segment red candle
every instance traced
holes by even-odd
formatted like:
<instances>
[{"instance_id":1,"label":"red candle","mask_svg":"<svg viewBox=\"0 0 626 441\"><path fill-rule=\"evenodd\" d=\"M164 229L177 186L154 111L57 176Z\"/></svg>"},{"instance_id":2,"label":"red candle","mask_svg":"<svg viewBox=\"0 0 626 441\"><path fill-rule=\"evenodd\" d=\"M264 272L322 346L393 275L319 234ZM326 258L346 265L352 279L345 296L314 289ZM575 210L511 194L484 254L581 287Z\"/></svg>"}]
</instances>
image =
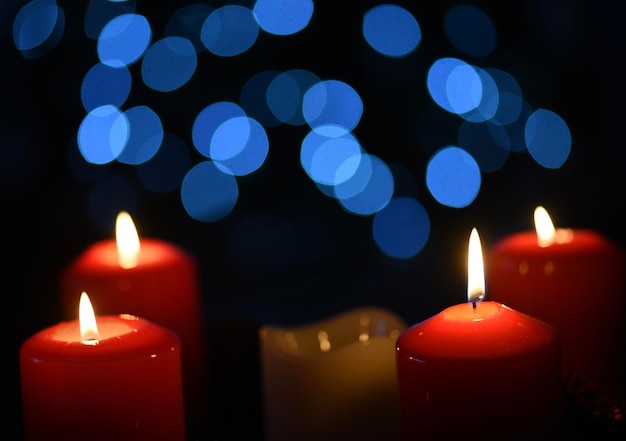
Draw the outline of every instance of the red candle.
<instances>
[{"instance_id":1,"label":"red candle","mask_svg":"<svg viewBox=\"0 0 626 441\"><path fill-rule=\"evenodd\" d=\"M479 433L482 439L523 439L534 436L544 439L557 439L561 431L562 413L560 349L558 333L550 325L493 301L480 301L484 296L484 272L479 238L475 228L470 237L468 272L468 303L455 305L426 320L411 327L401 334L396 343L396 358L402 431L404 440L442 440L467 438L468 433Z\"/></svg>"},{"instance_id":2,"label":"red candle","mask_svg":"<svg viewBox=\"0 0 626 441\"><path fill-rule=\"evenodd\" d=\"M116 314L125 313L142 317L177 333L181 340L185 393L188 414L194 417L202 414L206 407L207 368L198 273L196 261L189 253L168 242L157 239L144 238L140 241L131 218L127 213L122 212L118 217L116 227L116 239L105 240L94 243L72 261L63 271L60 281L63 313L66 318L75 317L75 307L78 294L82 291L87 291L96 309L102 314Z\"/></svg>"},{"instance_id":3,"label":"red candle","mask_svg":"<svg viewBox=\"0 0 626 441\"><path fill-rule=\"evenodd\" d=\"M186 437L179 338L173 333L144 319L129 315L103 316L95 317L87 296L83 294L80 301L81 311L79 320L63 322L38 332L23 343L20 350L21 390L25 441L65 440L116 441L132 440L137 441L162 439L184 441Z\"/></svg>"},{"instance_id":4,"label":"red candle","mask_svg":"<svg viewBox=\"0 0 626 441\"><path fill-rule=\"evenodd\" d=\"M495 243L488 255L488 270L487 279L491 297L513 308L538 318L553 325L559 332L562 344L563 377L585 381L581 388L591 390L613 398L624 395L624 353L626 346L624 330L626 303L626 283L625 279L626 259L624 251L597 232L583 229L555 229L547 212L541 207L537 207L535 214L536 231L519 232L505 237Z\"/></svg>"}]
</instances>

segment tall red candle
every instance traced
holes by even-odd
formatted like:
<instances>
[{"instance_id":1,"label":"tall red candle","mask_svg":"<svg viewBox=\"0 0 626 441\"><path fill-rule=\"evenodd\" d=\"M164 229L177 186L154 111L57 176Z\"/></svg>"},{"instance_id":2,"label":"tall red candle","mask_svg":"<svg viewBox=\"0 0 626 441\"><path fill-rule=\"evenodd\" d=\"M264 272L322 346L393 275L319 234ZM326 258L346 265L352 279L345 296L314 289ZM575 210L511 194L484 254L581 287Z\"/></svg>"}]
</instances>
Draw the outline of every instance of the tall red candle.
<instances>
[{"instance_id":1,"label":"tall red candle","mask_svg":"<svg viewBox=\"0 0 626 441\"><path fill-rule=\"evenodd\" d=\"M536 231L517 232L501 239L494 244L487 256L488 266L487 279L491 297L513 308L536 317L553 325L559 332L562 344L563 377L583 381L581 388L592 390L612 398L624 396L624 388L626 339L624 324L626 320L626 258L622 249L597 232L584 229L555 229L549 216L541 206L536 208Z\"/></svg>"},{"instance_id":2,"label":"tall red candle","mask_svg":"<svg viewBox=\"0 0 626 441\"><path fill-rule=\"evenodd\" d=\"M474 229L470 241L469 302L452 306L432 317L407 329L396 341L396 357L402 432L404 440L442 440L466 438L468 433L476 432L483 439L527 439L533 435L542 439L557 439L561 432L563 404L562 399L559 337L554 328L543 322L493 301L480 301L484 296L484 276L480 270L477 275L482 280L476 280L471 267L477 253L482 269L482 254L477 233Z\"/></svg>"},{"instance_id":3,"label":"tall red candle","mask_svg":"<svg viewBox=\"0 0 626 441\"><path fill-rule=\"evenodd\" d=\"M151 441L159 439L175 441L184 441L186 436L179 339L174 333L147 320L128 315L97 316L96 326L82 332L80 328L86 317L81 313L81 320L66 321L38 332L25 341L20 349L21 392L25 441L63 440L68 441L125 441Z\"/></svg>"},{"instance_id":4,"label":"tall red candle","mask_svg":"<svg viewBox=\"0 0 626 441\"><path fill-rule=\"evenodd\" d=\"M63 313L66 318L75 317L77 297L81 291L87 291L96 310L103 314L127 313L142 317L177 333L181 340L184 386L188 414L193 418L204 414L208 405L207 392L207 365L205 341L197 264L193 256L184 250L168 242L152 238L142 238L140 242L131 218L123 211L118 217L116 238L94 243L75 258L63 271L60 278L60 285Z\"/></svg>"}]
</instances>

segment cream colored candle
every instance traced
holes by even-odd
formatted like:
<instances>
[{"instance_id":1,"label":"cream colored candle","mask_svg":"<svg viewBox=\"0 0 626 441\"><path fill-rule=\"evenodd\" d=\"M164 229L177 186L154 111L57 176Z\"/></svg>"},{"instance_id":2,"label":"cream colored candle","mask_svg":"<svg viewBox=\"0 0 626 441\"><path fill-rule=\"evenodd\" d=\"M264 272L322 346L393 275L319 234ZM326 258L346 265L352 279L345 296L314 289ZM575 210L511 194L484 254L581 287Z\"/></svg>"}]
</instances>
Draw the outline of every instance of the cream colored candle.
<instances>
[{"instance_id":1,"label":"cream colored candle","mask_svg":"<svg viewBox=\"0 0 626 441\"><path fill-rule=\"evenodd\" d=\"M399 440L399 425L395 354L395 341L407 326L398 316L384 309L371 307L355 309L319 322L291 328L263 326L260 331L260 345L266 433L267 441L320 440L325 441L355 439L362 441L383 439L390 441Z\"/></svg>"}]
</instances>

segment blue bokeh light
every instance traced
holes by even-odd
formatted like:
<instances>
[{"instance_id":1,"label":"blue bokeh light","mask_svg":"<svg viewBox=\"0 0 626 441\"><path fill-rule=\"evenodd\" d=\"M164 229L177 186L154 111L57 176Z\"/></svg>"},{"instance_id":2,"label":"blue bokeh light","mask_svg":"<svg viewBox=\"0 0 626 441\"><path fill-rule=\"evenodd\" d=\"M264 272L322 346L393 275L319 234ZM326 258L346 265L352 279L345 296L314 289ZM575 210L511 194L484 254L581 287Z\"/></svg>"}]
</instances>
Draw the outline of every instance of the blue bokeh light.
<instances>
[{"instance_id":1,"label":"blue bokeh light","mask_svg":"<svg viewBox=\"0 0 626 441\"><path fill-rule=\"evenodd\" d=\"M113 68L102 63L98 63L91 68L84 77L81 87L81 99L84 107L87 112L101 106L108 104L118 107L122 106L130 94L132 79L130 72L126 67Z\"/></svg>"},{"instance_id":2,"label":"blue bokeh light","mask_svg":"<svg viewBox=\"0 0 626 441\"><path fill-rule=\"evenodd\" d=\"M119 162L131 165L137 165L145 162L151 159L156 153L160 147L163 137L163 127L159 117L153 110L146 106L136 106L125 111L124 115L129 126L129 132L126 144L124 148L116 158Z\"/></svg>"},{"instance_id":3,"label":"blue bokeh light","mask_svg":"<svg viewBox=\"0 0 626 441\"><path fill-rule=\"evenodd\" d=\"M440 204L455 208L462 208L472 203L478 194L481 182L480 168L473 157L463 149L455 146L448 146L440 150L428 160L426 175L426 184L431 194Z\"/></svg>"},{"instance_id":4,"label":"blue bokeh light","mask_svg":"<svg viewBox=\"0 0 626 441\"><path fill-rule=\"evenodd\" d=\"M428 72L427 79L427 85L428 91L434 101L442 108L452 113L459 114L470 112L478 107L481 103L483 90L482 81L480 76L474 67L459 59L453 58L443 58L435 61L431 66Z\"/></svg>"},{"instance_id":5,"label":"blue bokeh light","mask_svg":"<svg viewBox=\"0 0 626 441\"><path fill-rule=\"evenodd\" d=\"M393 195L394 187L394 183L393 176L390 169L384 161L373 155L368 155L371 162L371 175L365 187L355 195L345 198L338 199L341 206L349 213L364 216L371 215L381 210L387 206Z\"/></svg>"},{"instance_id":6,"label":"blue bokeh light","mask_svg":"<svg viewBox=\"0 0 626 441\"><path fill-rule=\"evenodd\" d=\"M229 215L233 209L238 199L238 186L234 176L223 172L211 161L204 161L197 164L187 172L183 180L180 191L182 204L185 210L193 219L204 222L215 222Z\"/></svg>"},{"instance_id":7,"label":"blue bokeh light","mask_svg":"<svg viewBox=\"0 0 626 441\"><path fill-rule=\"evenodd\" d=\"M148 20L142 15L131 13L117 16L105 25L98 39L97 46L98 55L101 62L112 67L128 66L138 61L143 55L147 49L151 41L152 35L152 31Z\"/></svg>"},{"instance_id":8,"label":"blue bokeh light","mask_svg":"<svg viewBox=\"0 0 626 441\"><path fill-rule=\"evenodd\" d=\"M201 53L207 49L202 42L201 37L202 27L206 19L215 9L207 4L193 3L181 7L170 16L166 25L164 33L166 37L171 37L175 36L185 38L192 43L196 53Z\"/></svg>"},{"instance_id":9,"label":"blue bokeh light","mask_svg":"<svg viewBox=\"0 0 626 441\"><path fill-rule=\"evenodd\" d=\"M572 140L570 131L565 121L558 115L550 110L542 109L538 109L531 114L527 120L525 130L525 140L528 151L535 161L545 168L554 169L560 168L568 158L570 153Z\"/></svg>"},{"instance_id":10,"label":"blue bokeh light","mask_svg":"<svg viewBox=\"0 0 626 441\"><path fill-rule=\"evenodd\" d=\"M421 41L421 29L415 17L407 10L402 7L391 4L385 4L374 7L364 14L362 26L362 32L364 37L367 42L373 49L382 54L391 57L404 57L415 51Z\"/></svg>"},{"instance_id":11,"label":"blue bokeh light","mask_svg":"<svg viewBox=\"0 0 626 441\"><path fill-rule=\"evenodd\" d=\"M203 24L201 31L201 40L205 47L213 54L224 57L229 57L238 55L243 53L252 47L258 36L259 30L259 26L251 10L243 6L235 5L225 5L211 12Z\"/></svg>"},{"instance_id":12,"label":"blue bokeh light","mask_svg":"<svg viewBox=\"0 0 626 441\"><path fill-rule=\"evenodd\" d=\"M60 40L65 30L65 16L63 11L57 4L55 0L32 0L24 5L18 12L15 17L13 24L13 38L16 48L21 51L22 55L28 59L38 58L44 55L54 48Z\"/></svg>"},{"instance_id":13,"label":"blue bokeh light","mask_svg":"<svg viewBox=\"0 0 626 441\"><path fill-rule=\"evenodd\" d=\"M192 137L193 143L198 152L207 158L211 158L211 141L214 134L220 125L232 118L247 116L243 109L238 105L234 103L226 101L222 101L211 104L203 109L196 117L193 123L192 130Z\"/></svg>"},{"instance_id":14,"label":"blue bokeh light","mask_svg":"<svg viewBox=\"0 0 626 441\"><path fill-rule=\"evenodd\" d=\"M334 124L343 127L347 130L352 130L356 127L360 120L363 112L363 103L359 95L354 88L344 82L336 80L327 80L314 84L305 94L303 100L303 111L304 117L310 127L314 129L318 126Z\"/></svg>"},{"instance_id":15,"label":"blue bokeh light","mask_svg":"<svg viewBox=\"0 0 626 441\"><path fill-rule=\"evenodd\" d=\"M482 87L481 96L478 105L467 112L459 115L467 121L476 123L483 122L490 120L494 117L498 109L499 101L499 92L496 83L488 72L479 68L475 68L476 72L479 76Z\"/></svg>"},{"instance_id":16,"label":"blue bokeh light","mask_svg":"<svg viewBox=\"0 0 626 441\"><path fill-rule=\"evenodd\" d=\"M106 24L116 17L125 14L134 13L136 9L136 1L113 2L108 0L90 0L86 8L84 18L84 26L85 34L92 39L96 41Z\"/></svg>"},{"instance_id":17,"label":"blue bokeh light","mask_svg":"<svg viewBox=\"0 0 626 441\"><path fill-rule=\"evenodd\" d=\"M496 44L496 31L493 23L490 17L483 11L475 6L465 5L461 5L450 8L447 12L444 19L444 30L451 44L458 50L465 55L476 57L482 57L487 55L494 51Z\"/></svg>"},{"instance_id":18,"label":"blue bokeh light","mask_svg":"<svg viewBox=\"0 0 626 441\"><path fill-rule=\"evenodd\" d=\"M313 0L256 0L253 9L253 11L260 28L269 33L277 35L289 35L297 33L307 26L313 14L314 8Z\"/></svg>"},{"instance_id":19,"label":"blue bokeh light","mask_svg":"<svg viewBox=\"0 0 626 441\"><path fill-rule=\"evenodd\" d=\"M409 259L417 255L425 246L430 235L430 219L427 212L421 203L412 197L394 197L387 206L374 215L372 227L372 233L376 244L385 255L399 259Z\"/></svg>"},{"instance_id":20,"label":"blue bokeh light","mask_svg":"<svg viewBox=\"0 0 626 441\"><path fill-rule=\"evenodd\" d=\"M191 158L188 147L180 137L170 132L165 132L163 136L161 146L154 156L148 161L138 165L136 169L138 177L143 187L152 192L157 193L165 193L170 192L178 188L181 184L184 177L191 165Z\"/></svg>"},{"instance_id":21,"label":"blue bokeh light","mask_svg":"<svg viewBox=\"0 0 626 441\"><path fill-rule=\"evenodd\" d=\"M129 136L130 125L126 117L117 107L110 105L104 105L91 110L82 121L78 130L78 136L77 140L80 151L86 161L95 164L105 164L115 160L125 147Z\"/></svg>"},{"instance_id":22,"label":"blue bokeh light","mask_svg":"<svg viewBox=\"0 0 626 441\"><path fill-rule=\"evenodd\" d=\"M521 88L514 76L507 72L493 68L488 68L486 71L494 81L498 90L498 106L495 115L491 118L491 122L495 124L506 125L514 123L520 116L522 109L523 101Z\"/></svg>"},{"instance_id":23,"label":"blue bokeh light","mask_svg":"<svg viewBox=\"0 0 626 441\"><path fill-rule=\"evenodd\" d=\"M268 107L275 117L281 122L296 126L306 124L302 109L304 93L313 85L321 81L316 75L307 70L299 69L293 69L276 75L267 88L266 97Z\"/></svg>"},{"instance_id":24,"label":"blue bokeh light","mask_svg":"<svg viewBox=\"0 0 626 441\"><path fill-rule=\"evenodd\" d=\"M239 100L240 105L247 115L254 118L265 127L274 127L280 125L281 121L277 118L268 106L268 102L267 95L269 86L272 82L281 72L273 70L266 70L257 73L247 80L241 90Z\"/></svg>"},{"instance_id":25,"label":"blue bokeh light","mask_svg":"<svg viewBox=\"0 0 626 441\"><path fill-rule=\"evenodd\" d=\"M145 84L152 89L163 92L169 92L178 89L187 83L195 72L197 65L197 61L196 52L192 43L185 38L179 37L166 37L154 43L146 52L143 59L141 69L142 77Z\"/></svg>"},{"instance_id":26,"label":"blue bokeh light","mask_svg":"<svg viewBox=\"0 0 626 441\"><path fill-rule=\"evenodd\" d=\"M342 182L332 186L334 196L338 199L346 199L355 196L364 190L372 178L373 168L370 154L359 154L351 157L344 161L338 169L337 175L350 175L350 177ZM343 169L347 169L347 173L343 173ZM357 164L354 172L355 163Z\"/></svg>"},{"instance_id":27,"label":"blue bokeh light","mask_svg":"<svg viewBox=\"0 0 626 441\"><path fill-rule=\"evenodd\" d=\"M265 162L269 149L269 142L264 128L254 119L247 117L235 117L226 121L219 126L211 139L210 148L211 157L218 168L224 172L239 176L247 175L257 170Z\"/></svg>"}]
</instances>

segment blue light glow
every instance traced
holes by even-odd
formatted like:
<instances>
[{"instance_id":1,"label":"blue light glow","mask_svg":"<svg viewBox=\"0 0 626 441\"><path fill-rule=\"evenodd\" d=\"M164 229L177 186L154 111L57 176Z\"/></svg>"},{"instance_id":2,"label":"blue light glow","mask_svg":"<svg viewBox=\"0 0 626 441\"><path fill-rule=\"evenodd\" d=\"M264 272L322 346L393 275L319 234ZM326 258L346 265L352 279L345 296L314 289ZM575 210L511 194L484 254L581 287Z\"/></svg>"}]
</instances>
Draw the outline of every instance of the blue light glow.
<instances>
[{"instance_id":1,"label":"blue light glow","mask_svg":"<svg viewBox=\"0 0 626 441\"><path fill-rule=\"evenodd\" d=\"M499 94L497 86L495 82L488 72L482 69L475 68L476 72L479 76L482 87L482 90L480 100L477 106L469 111L460 115L464 120L476 123L483 122L490 120L494 117L498 109L499 99Z\"/></svg>"},{"instance_id":2,"label":"blue light glow","mask_svg":"<svg viewBox=\"0 0 626 441\"><path fill-rule=\"evenodd\" d=\"M247 175L258 169L266 159L269 148L268 139L264 129L256 120L246 117L236 117L228 120L219 126L211 139L210 148L211 157L218 168L224 172L239 176Z\"/></svg>"},{"instance_id":3,"label":"blue light glow","mask_svg":"<svg viewBox=\"0 0 626 441\"><path fill-rule=\"evenodd\" d=\"M119 154L123 151L129 136L129 130L130 126L126 117L117 107L110 105L104 105L91 110L85 117L79 127L77 140L80 151L86 161L95 164L106 164L116 159Z\"/></svg>"},{"instance_id":4,"label":"blue light glow","mask_svg":"<svg viewBox=\"0 0 626 441\"><path fill-rule=\"evenodd\" d=\"M148 190L155 193L165 193L173 191L180 186L184 177L191 165L191 159L188 147L181 138L174 134L169 132L165 132L161 146L155 155L148 161L137 166L137 175L142 185Z\"/></svg>"},{"instance_id":5,"label":"blue light glow","mask_svg":"<svg viewBox=\"0 0 626 441\"><path fill-rule=\"evenodd\" d=\"M427 82L428 91L435 102L444 109L452 113L459 114L470 112L475 109L480 105L482 97L483 89L481 78L474 67L461 60L454 58L443 58L435 61L428 71Z\"/></svg>"},{"instance_id":6,"label":"blue light glow","mask_svg":"<svg viewBox=\"0 0 626 441\"><path fill-rule=\"evenodd\" d=\"M112 67L128 66L138 61L148 48L152 37L152 32L148 20L142 15L132 13L117 16L105 25L98 39L97 46L98 55L101 62Z\"/></svg>"},{"instance_id":7,"label":"blue light glow","mask_svg":"<svg viewBox=\"0 0 626 441\"><path fill-rule=\"evenodd\" d=\"M392 199L387 206L374 215L372 227L373 237L377 245L383 253L391 257L401 259L410 259L419 253L427 243L430 233L430 220L427 212L421 203L412 197L397 197Z\"/></svg>"},{"instance_id":8,"label":"blue light glow","mask_svg":"<svg viewBox=\"0 0 626 441\"><path fill-rule=\"evenodd\" d=\"M267 88L266 96L267 101L267 105L276 118L281 122L296 126L306 124L302 110L303 96L309 88L320 81L316 75L306 70L298 69L294 69L278 74L271 82Z\"/></svg>"},{"instance_id":9,"label":"blue light glow","mask_svg":"<svg viewBox=\"0 0 626 441\"><path fill-rule=\"evenodd\" d=\"M24 5L18 12L15 17L13 24L13 38L16 48L21 51L23 56L30 59L40 57L48 52L55 47L62 37L65 27L65 17L63 11L54 0L32 0Z\"/></svg>"},{"instance_id":10,"label":"blue light glow","mask_svg":"<svg viewBox=\"0 0 626 441\"><path fill-rule=\"evenodd\" d=\"M206 49L200 37L203 24L210 13L214 11L214 8L205 4L193 3L181 7L175 12L169 18L165 28L165 37L171 37L175 36L185 38L192 43L197 54L206 50Z\"/></svg>"},{"instance_id":11,"label":"blue light glow","mask_svg":"<svg viewBox=\"0 0 626 441\"><path fill-rule=\"evenodd\" d=\"M363 103L358 93L350 86L342 81L334 80L326 80L318 83L312 86L305 94L303 100L303 111L304 117L310 127L314 129L318 126L334 124L343 127L347 130L353 130L359 122L363 112Z\"/></svg>"},{"instance_id":12,"label":"blue light glow","mask_svg":"<svg viewBox=\"0 0 626 441\"><path fill-rule=\"evenodd\" d=\"M153 110L146 106L136 106L125 111L124 115L129 126L129 135L123 151L116 157L119 162L131 165L137 165L145 162L151 159L156 153L160 147L163 137L163 128L159 117Z\"/></svg>"},{"instance_id":13,"label":"blue light glow","mask_svg":"<svg viewBox=\"0 0 626 441\"><path fill-rule=\"evenodd\" d=\"M85 34L91 39L96 40L107 23L111 21L115 17L125 14L134 13L136 9L136 1L114 2L107 0L90 0L86 8L84 19L84 26Z\"/></svg>"},{"instance_id":14,"label":"blue light glow","mask_svg":"<svg viewBox=\"0 0 626 441\"><path fill-rule=\"evenodd\" d=\"M514 123L520 116L522 109L522 104L523 100L522 95L521 88L514 76L507 72L493 68L485 69L495 82L499 92L499 96L498 107L495 114L491 120L494 124L506 125Z\"/></svg>"},{"instance_id":15,"label":"blue light glow","mask_svg":"<svg viewBox=\"0 0 626 441\"><path fill-rule=\"evenodd\" d=\"M467 206L473 202L479 191L481 182L481 176L479 166L471 155L462 149L454 146L444 147L431 157L427 165L426 176L426 184L431 194L440 204L455 208L461 208Z\"/></svg>"},{"instance_id":16,"label":"blue light glow","mask_svg":"<svg viewBox=\"0 0 626 441\"><path fill-rule=\"evenodd\" d=\"M265 127L274 127L280 125L281 121L277 119L268 106L267 93L269 86L280 72L272 70L266 70L257 73L247 80L241 90L240 94L239 103L242 108L249 116L254 118Z\"/></svg>"},{"instance_id":17,"label":"blue light glow","mask_svg":"<svg viewBox=\"0 0 626 441\"><path fill-rule=\"evenodd\" d=\"M205 47L212 53L219 56L228 57L238 55L250 49L257 39L259 31L259 26L251 10L243 6L235 5L227 5L219 8L214 11L208 16L203 25L201 31L201 40Z\"/></svg>"},{"instance_id":18,"label":"blue light glow","mask_svg":"<svg viewBox=\"0 0 626 441\"><path fill-rule=\"evenodd\" d=\"M211 104L203 109L197 116L194 121L192 128L192 137L193 143L198 152L207 158L211 158L211 140L215 132L221 124L232 118L247 116L241 107L236 104L231 102L224 101Z\"/></svg>"},{"instance_id":19,"label":"blue light glow","mask_svg":"<svg viewBox=\"0 0 626 441\"><path fill-rule=\"evenodd\" d=\"M538 109L530 115L526 122L525 133L525 141L529 152L535 161L545 168L554 169L560 168L568 158L571 150L571 134L567 125L563 119L554 112L544 109Z\"/></svg>"},{"instance_id":20,"label":"blue light glow","mask_svg":"<svg viewBox=\"0 0 626 441\"><path fill-rule=\"evenodd\" d=\"M289 35L297 33L307 26L313 14L314 8L313 0L256 0L253 11L260 27L266 32L277 35Z\"/></svg>"},{"instance_id":21,"label":"blue light glow","mask_svg":"<svg viewBox=\"0 0 626 441\"><path fill-rule=\"evenodd\" d=\"M369 154L369 159L371 162L371 174L366 186L359 192L352 197L338 199L341 206L347 211L353 214L365 216L373 214L385 208L393 196L394 186L394 182L392 173L387 164L375 156Z\"/></svg>"},{"instance_id":22,"label":"blue light glow","mask_svg":"<svg viewBox=\"0 0 626 441\"><path fill-rule=\"evenodd\" d=\"M84 77L81 87L81 99L86 112L101 106L108 104L118 107L122 106L128 97L131 89L132 80L130 72L126 67L114 68L101 63L98 63L91 68Z\"/></svg>"},{"instance_id":23,"label":"blue light glow","mask_svg":"<svg viewBox=\"0 0 626 441\"><path fill-rule=\"evenodd\" d=\"M348 175L351 173L350 177L344 181L336 185L331 187L334 191L333 196L339 199L346 199L355 196L364 190L372 178L373 167L370 154L358 154L347 159L338 169L337 175ZM347 169L347 173L343 173L343 169ZM352 171L354 168L356 162L356 170Z\"/></svg>"},{"instance_id":24,"label":"blue light glow","mask_svg":"<svg viewBox=\"0 0 626 441\"><path fill-rule=\"evenodd\" d=\"M152 89L163 92L169 92L177 89L181 87L189 81L196 69L197 65L197 60L195 48L190 41L181 37L167 37L154 43L147 51L143 59L141 69L142 77L145 84Z\"/></svg>"},{"instance_id":25,"label":"blue light glow","mask_svg":"<svg viewBox=\"0 0 626 441\"><path fill-rule=\"evenodd\" d=\"M476 57L482 57L487 55L495 50L496 42L496 31L493 23L491 19L487 14L477 7L466 5L451 7L447 12L444 19L444 30L451 44L458 50L465 55Z\"/></svg>"},{"instance_id":26,"label":"blue light glow","mask_svg":"<svg viewBox=\"0 0 626 441\"><path fill-rule=\"evenodd\" d=\"M180 191L182 204L186 212L194 219L204 222L214 222L227 216L233 209L238 198L238 186L234 176L223 172L211 161L204 161L196 165L188 171L183 180Z\"/></svg>"},{"instance_id":27,"label":"blue light glow","mask_svg":"<svg viewBox=\"0 0 626 441\"><path fill-rule=\"evenodd\" d=\"M391 57L403 57L415 51L421 41L421 30L417 21L411 13L405 9L399 6L391 4L387 4L374 7L365 13L363 18L362 31L364 37L367 42L373 49L382 54Z\"/></svg>"}]
</instances>

